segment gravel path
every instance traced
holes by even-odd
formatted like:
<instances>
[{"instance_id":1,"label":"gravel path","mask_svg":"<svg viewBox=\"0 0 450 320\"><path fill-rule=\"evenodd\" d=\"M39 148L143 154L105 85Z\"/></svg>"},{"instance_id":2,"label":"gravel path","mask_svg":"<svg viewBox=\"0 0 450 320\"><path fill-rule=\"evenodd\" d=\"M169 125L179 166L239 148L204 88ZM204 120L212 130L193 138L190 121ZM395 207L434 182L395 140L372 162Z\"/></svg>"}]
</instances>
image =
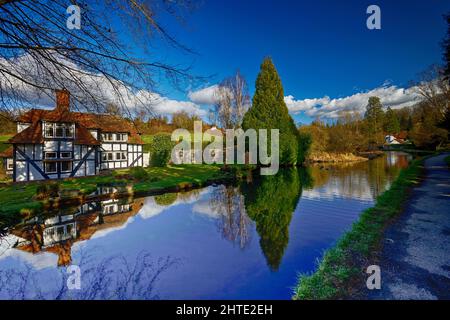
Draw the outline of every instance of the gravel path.
<instances>
[{"instance_id":1,"label":"gravel path","mask_svg":"<svg viewBox=\"0 0 450 320\"><path fill-rule=\"evenodd\" d=\"M425 163L426 173L424 181L412 191L410 200L400 218L391 226L387 230L385 234L385 241L380 263L381 271L381 290L373 290L368 292L368 299L450 299L450 172L444 160L448 153L427 159Z\"/></svg>"}]
</instances>

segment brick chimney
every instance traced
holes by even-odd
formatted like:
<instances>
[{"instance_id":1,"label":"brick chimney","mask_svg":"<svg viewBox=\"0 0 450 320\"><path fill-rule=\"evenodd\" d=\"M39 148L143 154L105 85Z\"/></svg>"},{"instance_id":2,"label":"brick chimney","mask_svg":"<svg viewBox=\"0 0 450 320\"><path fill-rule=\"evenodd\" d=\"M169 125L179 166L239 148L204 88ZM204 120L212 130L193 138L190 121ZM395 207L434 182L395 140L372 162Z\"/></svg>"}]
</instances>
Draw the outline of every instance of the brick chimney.
<instances>
[{"instance_id":1,"label":"brick chimney","mask_svg":"<svg viewBox=\"0 0 450 320\"><path fill-rule=\"evenodd\" d=\"M56 108L57 110L69 112L70 110L70 93L69 91L65 89L60 89L62 90L56 90Z\"/></svg>"}]
</instances>

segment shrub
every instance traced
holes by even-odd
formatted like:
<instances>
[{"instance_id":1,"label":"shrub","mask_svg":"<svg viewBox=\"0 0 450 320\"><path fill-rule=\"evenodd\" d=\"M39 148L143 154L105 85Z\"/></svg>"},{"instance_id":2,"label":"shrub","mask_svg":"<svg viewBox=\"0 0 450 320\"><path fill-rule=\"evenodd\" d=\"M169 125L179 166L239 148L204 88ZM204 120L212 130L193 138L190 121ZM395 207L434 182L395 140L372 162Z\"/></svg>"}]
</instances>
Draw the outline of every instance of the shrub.
<instances>
[{"instance_id":1,"label":"shrub","mask_svg":"<svg viewBox=\"0 0 450 320\"><path fill-rule=\"evenodd\" d=\"M149 174L144 168L140 167L134 167L130 169L130 175L136 180L141 181L149 179Z\"/></svg>"},{"instance_id":2,"label":"shrub","mask_svg":"<svg viewBox=\"0 0 450 320\"><path fill-rule=\"evenodd\" d=\"M164 134L156 134L151 142L150 147L151 166L160 167L164 167L168 164L171 157L171 151L175 144L171 140L170 135Z\"/></svg>"},{"instance_id":3,"label":"shrub","mask_svg":"<svg viewBox=\"0 0 450 320\"><path fill-rule=\"evenodd\" d=\"M156 204L163 206L168 206L174 203L177 199L178 194L176 193L166 193L162 195L155 196L155 200Z\"/></svg>"}]
</instances>

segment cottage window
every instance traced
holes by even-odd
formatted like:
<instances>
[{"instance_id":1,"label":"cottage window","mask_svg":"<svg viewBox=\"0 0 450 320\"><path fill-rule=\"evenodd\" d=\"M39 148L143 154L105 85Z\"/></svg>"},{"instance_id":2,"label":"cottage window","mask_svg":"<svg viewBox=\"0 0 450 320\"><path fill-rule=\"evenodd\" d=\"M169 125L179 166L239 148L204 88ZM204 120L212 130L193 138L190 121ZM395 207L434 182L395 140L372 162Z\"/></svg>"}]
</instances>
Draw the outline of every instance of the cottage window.
<instances>
[{"instance_id":1,"label":"cottage window","mask_svg":"<svg viewBox=\"0 0 450 320\"><path fill-rule=\"evenodd\" d=\"M70 161L64 161L60 163L61 172L71 172L72 170L72 162Z\"/></svg>"},{"instance_id":2,"label":"cottage window","mask_svg":"<svg viewBox=\"0 0 450 320\"><path fill-rule=\"evenodd\" d=\"M57 123L55 126L55 137L60 138L64 137L64 130L65 126L62 124Z\"/></svg>"},{"instance_id":3,"label":"cottage window","mask_svg":"<svg viewBox=\"0 0 450 320\"><path fill-rule=\"evenodd\" d=\"M65 128L65 137L70 138L74 137L73 136L73 126L71 125L66 125Z\"/></svg>"},{"instance_id":4,"label":"cottage window","mask_svg":"<svg viewBox=\"0 0 450 320\"><path fill-rule=\"evenodd\" d=\"M46 123L44 129L45 127L44 133L46 138L51 138L55 137L60 138L73 138L74 134L74 128L72 124L56 123Z\"/></svg>"},{"instance_id":5,"label":"cottage window","mask_svg":"<svg viewBox=\"0 0 450 320\"><path fill-rule=\"evenodd\" d=\"M65 233L64 226L60 226L55 230L57 230L57 234L60 235L64 235Z\"/></svg>"},{"instance_id":6,"label":"cottage window","mask_svg":"<svg viewBox=\"0 0 450 320\"><path fill-rule=\"evenodd\" d=\"M48 137L54 137L54 128L53 124L49 123L46 123L45 126L45 136Z\"/></svg>"},{"instance_id":7,"label":"cottage window","mask_svg":"<svg viewBox=\"0 0 450 320\"><path fill-rule=\"evenodd\" d=\"M127 135L123 133L117 133L116 136L116 140L119 141L126 141L126 137Z\"/></svg>"},{"instance_id":8,"label":"cottage window","mask_svg":"<svg viewBox=\"0 0 450 320\"><path fill-rule=\"evenodd\" d=\"M57 163L55 162L46 162L45 165L45 172L48 173L56 173L57 171Z\"/></svg>"},{"instance_id":9,"label":"cottage window","mask_svg":"<svg viewBox=\"0 0 450 320\"><path fill-rule=\"evenodd\" d=\"M14 163L12 161L8 161L7 165L7 169L9 170L13 170L14 168Z\"/></svg>"},{"instance_id":10,"label":"cottage window","mask_svg":"<svg viewBox=\"0 0 450 320\"><path fill-rule=\"evenodd\" d=\"M45 152L45 159L56 159L57 157L57 153L55 152Z\"/></svg>"},{"instance_id":11,"label":"cottage window","mask_svg":"<svg viewBox=\"0 0 450 320\"><path fill-rule=\"evenodd\" d=\"M126 160L126 154L123 152L120 152L116 153L116 160Z\"/></svg>"},{"instance_id":12,"label":"cottage window","mask_svg":"<svg viewBox=\"0 0 450 320\"><path fill-rule=\"evenodd\" d=\"M113 134L111 133L105 133L107 134L103 134L103 140L106 141L113 141Z\"/></svg>"},{"instance_id":13,"label":"cottage window","mask_svg":"<svg viewBox=\"0 0 450 320\"><path fill-rule=\"evenodd\" d=\"M72 153L70 152L61 152L61 158L64 159L72 158Z\"/></svg>"}]
</instances>

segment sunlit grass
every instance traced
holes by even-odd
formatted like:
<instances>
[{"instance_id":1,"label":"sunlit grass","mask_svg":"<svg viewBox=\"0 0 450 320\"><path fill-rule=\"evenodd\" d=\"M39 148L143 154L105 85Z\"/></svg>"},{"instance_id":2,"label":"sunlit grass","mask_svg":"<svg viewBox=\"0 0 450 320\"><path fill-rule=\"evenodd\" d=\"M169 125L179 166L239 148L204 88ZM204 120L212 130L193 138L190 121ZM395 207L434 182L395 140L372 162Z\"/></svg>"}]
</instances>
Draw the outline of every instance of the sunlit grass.
<instances>
[{"instance_id":1,"label":"sunlit grass","mask_svg":"<svg viewBox=\"0 0 450 320\"><path fill-rule=\"evenodd\" d=\"M129 169L122 169L114 171L109 175L67 179L58 181L60 187L60 191L76 191L81 195L87 195L96 191L98 186L102 184L118 184L131 185L135 193L148 193L162 191L169 189L180 189L192 187L199 187L210 181L231 177L233 173L222 171L220 165L174 165L166 167L152 167L143 169L147 172L144 179L135 179L131 174ZM0 188L0 226L20 217L20 213L25 214L42 209L46 201L38 201L34 199L39 182L25 183L10 184Z\"/></svg>"}]
</instances>

